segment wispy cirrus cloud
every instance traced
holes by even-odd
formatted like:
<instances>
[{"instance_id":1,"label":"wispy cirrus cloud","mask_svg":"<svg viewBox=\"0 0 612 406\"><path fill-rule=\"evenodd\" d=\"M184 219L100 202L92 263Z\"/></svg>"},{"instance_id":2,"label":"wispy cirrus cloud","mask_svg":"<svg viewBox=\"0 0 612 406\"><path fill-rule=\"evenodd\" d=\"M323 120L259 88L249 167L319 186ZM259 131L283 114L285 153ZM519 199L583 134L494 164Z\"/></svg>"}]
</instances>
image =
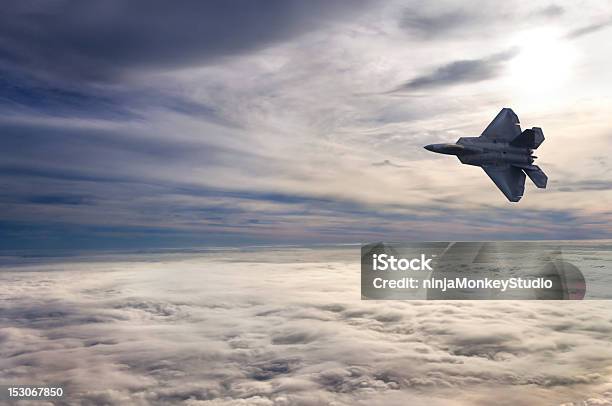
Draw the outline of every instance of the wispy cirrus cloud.
<instances>
[{"instance_id":1,"label":"wispy cirrus cloud","mask_svg":"<svg viewBox=\"0 0 612 406\"><path fill-rule=\"evenodd\" d=\"M570 31L566 35L566 39L575 39L604 29L612 26L612 19L608 19L606 20L592 23L575 29Z\"/></svg>"},{"instance_id":2,"label":"wispy cirrus cloud","mask_svg":"<svg viewBox=\"0 0 612 406\"><path fill-rule=\"evenodd\" d=\"M503 64L517 55L517 50L510 50L478 59L470 59L454 61L436 68L430 73L415 77L398 88L396 91L407 90L415 90L428 89L465 83L473 83L492 79L499 75L503 68Z\"/></svg>"}]
</instances>

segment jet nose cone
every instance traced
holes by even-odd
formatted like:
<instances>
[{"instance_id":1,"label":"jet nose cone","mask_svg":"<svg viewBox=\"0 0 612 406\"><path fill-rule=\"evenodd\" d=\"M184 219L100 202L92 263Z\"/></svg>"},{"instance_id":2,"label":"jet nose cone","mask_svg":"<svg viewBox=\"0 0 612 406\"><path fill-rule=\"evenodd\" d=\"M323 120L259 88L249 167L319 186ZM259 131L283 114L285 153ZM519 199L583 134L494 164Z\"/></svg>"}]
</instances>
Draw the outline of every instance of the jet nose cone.
<instances>
[{"instance_id":1,"label":"jet nose cone","mask_svg":"<svg viewBox=\"0 0 612 406\"><path fill-rule=\"evenodd\" d=\"M434 146L433 144L429 144L429 145L424 146L425 149L429 151L435 152Z\"/></svg>"}]
</instances>

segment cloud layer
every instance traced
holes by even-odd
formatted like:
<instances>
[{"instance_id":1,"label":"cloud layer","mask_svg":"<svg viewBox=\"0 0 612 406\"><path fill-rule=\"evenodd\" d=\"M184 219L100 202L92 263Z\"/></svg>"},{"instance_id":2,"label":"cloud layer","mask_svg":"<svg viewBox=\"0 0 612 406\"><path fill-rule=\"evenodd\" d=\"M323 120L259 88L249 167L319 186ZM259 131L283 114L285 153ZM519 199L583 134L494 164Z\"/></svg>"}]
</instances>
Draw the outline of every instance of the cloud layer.
<instances>
[{"instance_id":1,"label":"cloud layer","mask_svg":"<svg viewBox=\"0 0 612 406\"><path fill-rule=\"evenodd\" d=\"M445 302L359 301L358 249L312 250L295 248L175 254L148 254L66 259L34 259L15 265L5 265L1 274L3 304L0 314L0 378L4 383L19 382L62 384L74 404L164 404L182 402L189 405L326 405L330 404L397 405L409 403L440 405L555 405L612 405L612 384L610 366L612 321L608 302L551 303L543 302Z\"/></svg>"}]
</instances>

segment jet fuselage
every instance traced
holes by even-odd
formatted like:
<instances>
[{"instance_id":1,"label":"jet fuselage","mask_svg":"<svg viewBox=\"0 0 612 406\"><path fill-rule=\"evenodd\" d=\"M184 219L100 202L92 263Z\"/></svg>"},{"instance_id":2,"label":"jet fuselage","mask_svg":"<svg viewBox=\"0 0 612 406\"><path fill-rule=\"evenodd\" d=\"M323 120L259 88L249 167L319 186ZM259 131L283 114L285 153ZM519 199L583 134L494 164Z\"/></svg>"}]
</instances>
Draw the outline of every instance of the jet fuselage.
<instances>
[{"instance_id":1,"label":"jet fuselage","mask_svg":"<svg viewBox=\"0 0 612 406\"><path fill-rule=\"evenodd\" d=\"M456 155L462 163L475 166L509 164L518 164L529 165L533 163L536 157L532 155L532 149L513 146L508 143L495 141L491 142L487 141L483 141L480 137L462 137L454 144L432 144L425 146L427 150L438 153L450 155Z\"/></svg>"},{"instance_id":2,"label":"jet fuselage","mask_svg":"<svg viewBox=\"0 0 612 406\"><path fill-rule=\"evenodd\" d=\"M523 197L525 178L527 175L538 188L546 188L548 177L538 166L533 164L536 157L531 153L541 145L545 138L541 128L535 127L521 131L518 116L509 108L503 108L479 137L462 137L456 143L434 144L425 145L425 149L441 154L454 155L464 164L481 167L510 202L517 202Z\"/></svg>"}]
</instances>

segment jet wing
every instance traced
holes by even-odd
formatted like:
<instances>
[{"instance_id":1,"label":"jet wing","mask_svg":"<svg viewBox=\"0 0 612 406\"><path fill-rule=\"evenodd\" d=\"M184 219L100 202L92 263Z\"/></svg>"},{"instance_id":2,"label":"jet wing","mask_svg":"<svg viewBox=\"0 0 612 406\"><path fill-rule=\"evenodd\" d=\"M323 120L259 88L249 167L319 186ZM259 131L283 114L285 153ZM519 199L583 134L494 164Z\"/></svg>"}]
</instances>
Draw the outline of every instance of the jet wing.
<instances>
[{"instance_id":1,"label":"jet wing","mask_svg":"<svg viewBox=\"0 0 612 406\"><path fill-rule=\"evenodd\" d=\"M518 116L509 108L503 108L482 133L481 138L485 138L502 142L509 142L516 138L521 132Z\"/></svg>"},{"instance_id":2,"label":"jet wing","mask_svg":"<svg viewBox=\"0 0 612 406\"><path fill-rule=\"evenodd\" d=\"M507 198L510 202L518 202L522 197L524 192L525 176L524 172L519 168L510 165L504 166L482 166L483 169Z\"/></svg>"}]
</instances>

